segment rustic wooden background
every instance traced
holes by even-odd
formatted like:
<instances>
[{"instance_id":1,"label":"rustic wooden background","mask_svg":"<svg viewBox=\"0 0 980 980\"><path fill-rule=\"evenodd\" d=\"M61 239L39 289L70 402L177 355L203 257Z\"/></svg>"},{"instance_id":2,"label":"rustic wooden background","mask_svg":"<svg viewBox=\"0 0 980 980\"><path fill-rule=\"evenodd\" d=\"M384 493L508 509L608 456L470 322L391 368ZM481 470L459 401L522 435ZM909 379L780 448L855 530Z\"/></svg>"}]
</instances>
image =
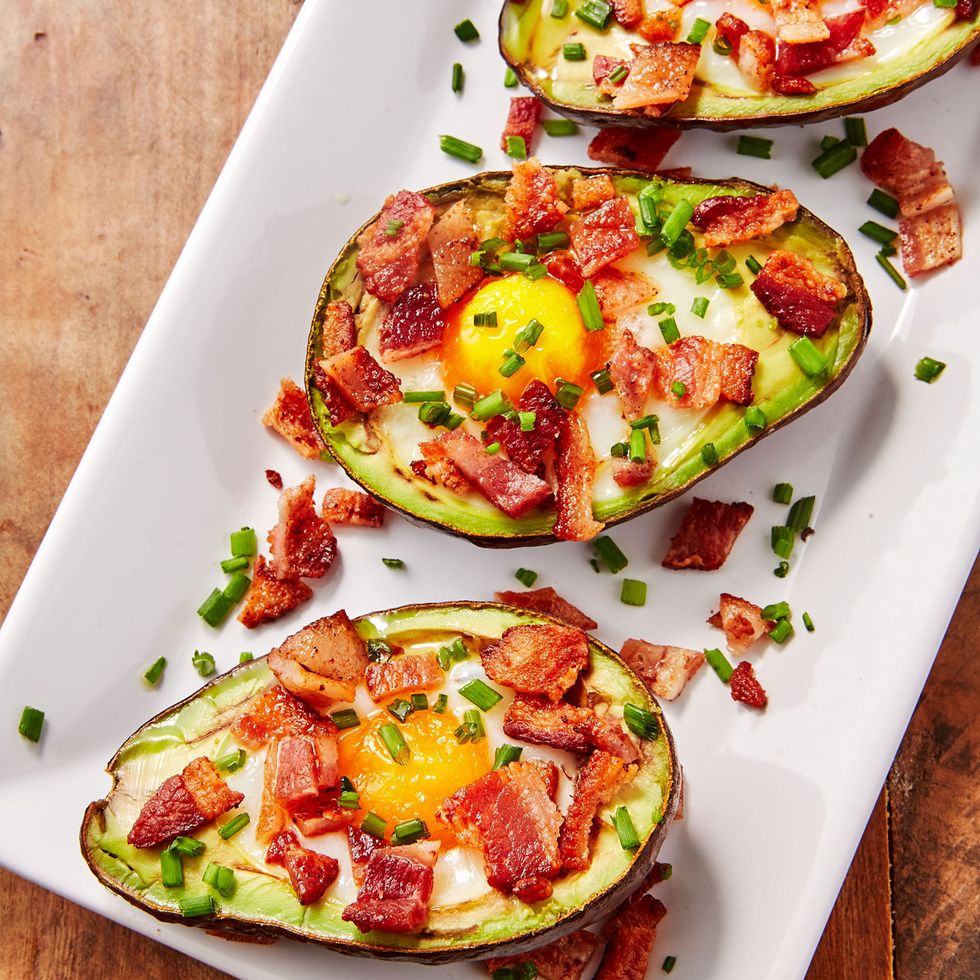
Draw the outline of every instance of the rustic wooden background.
<instances>
[{"instance_id":1,"label":"rustic wooden background","mask_svg":"<svg viewBox=\"0 0 980 980\"><path fill-rule=\"evenodd\" d=\"M297 0L113 0L0 0L0 302L0 616L5 615L100 414L297 11ZM955 980L980 977L977 762L980 757L976 660L980 627L980 571L975 567L932 674L811 968L807 980L876 980L936 977ZM0 870L4 901L0 978L131 977L212 980L223 975L62 900ZM51 411L51 392L58 392L58 411Z\"/></svg>"}]
</instances>

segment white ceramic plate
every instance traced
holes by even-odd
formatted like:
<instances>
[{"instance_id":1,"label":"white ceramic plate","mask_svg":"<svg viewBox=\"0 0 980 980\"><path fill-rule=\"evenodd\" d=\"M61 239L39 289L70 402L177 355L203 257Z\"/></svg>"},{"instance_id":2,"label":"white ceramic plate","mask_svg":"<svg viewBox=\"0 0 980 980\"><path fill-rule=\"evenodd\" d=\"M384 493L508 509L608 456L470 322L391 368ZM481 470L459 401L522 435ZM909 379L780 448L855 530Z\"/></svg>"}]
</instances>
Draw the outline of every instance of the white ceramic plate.
<instances>
[{"instance_id":1,"label":"white ceramic plate","mask_svg":"<svg viewBox=\"0 0 980 980\"><path fill-rule=\"evenodd\" d=\"M414 601L489 597L495 588L517 588L512 571L525 565L600 620L599 637L616 647L627 635L686 646L720 645L721 636L703 622L723 590L763 603L787 598L798 616L809 609L818 630L751 656L771 699L765 714L738 707L708 669L666 710L688 778L685 820L675 826L663 853L676 872L658 891L670 910L658 936L653 975L665 954L677 955L676 977L770 980L803 976L978 548L977 492L980 403L975 381L976 259L980 252L980 132L973 94L980 71L964 65L867 121L871 134L894 124L944 157L964 213L967 260L902 294L883 275L857 225L877 215L863 204L871 188L855 167L824 182L808 167L822 133L841 134L841 122L766 132L776 143L772 162L734 155L734 135L686 134L667 160L709 177L742 176L786 185L851 241L875 303L871 344L847 384L826 403L699 485L699 495L751 501L757 511L724 568L713 574L665 571L658 564L686 502L681 500L613 531L631 560L627 575L649 582L648 604L639 610L618 603L619 578L591 571L587 544L491 552L392 517L383 531L340 529L342 560L305 608L252 634L233 621L215 633L194 616L196 607L220 579L228 532L246 522L264 530L274 523L275 497L262 474L270 466L295 483L311 469L258 423L284 375L301 376L308 324L325 269L349 234L398 187L419 188L474 172L438 150L437 134L447 132L484 145L486 169L507 166L497 144L509 101L493 34L498 2L345 4L307 1L103 417L2 630L0 650L0 808L9 832L0 835L0 861L19 874L239 977L381 977L381 965L294 943L242 947L181 926L163 926L100 887L79 856L75 835L85 806L109 788L102 767L129 732L200 684L189 659L194 648L210 650L225 670L244 648L262 654L301 624L344 605L352 614ZM797 554L791 578L775 579L767 529L785 512L768 498L776 480L817 495L816 534ZM585 163L586 136L541 140L538 151L547 163ZM39 747L20 739L13 724L25 702L45 709L49 723ZM939 383L915 382L912 367L924 353L949 363ZM146 690L139 675L161 653L171 661L159 690ZM466 15L484 35L476 45L461 45L451 30ZM450 65L458 59L467 67L464 98L450 93ZM334 467L317 464L321 487L339 481ZM382 555L407 559L403 573L382 567ZM442 969L453 976L476 975L466 964Z\"/></svg>"}]
</instances>

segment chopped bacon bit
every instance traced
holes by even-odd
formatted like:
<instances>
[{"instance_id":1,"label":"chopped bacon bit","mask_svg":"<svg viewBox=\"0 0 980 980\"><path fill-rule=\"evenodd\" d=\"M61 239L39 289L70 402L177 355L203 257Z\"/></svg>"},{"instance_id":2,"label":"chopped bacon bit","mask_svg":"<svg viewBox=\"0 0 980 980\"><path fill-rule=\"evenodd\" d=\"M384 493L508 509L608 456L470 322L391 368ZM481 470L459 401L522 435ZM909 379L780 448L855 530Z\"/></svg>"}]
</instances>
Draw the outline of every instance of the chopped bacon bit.
<instances>
[{"instance_id":1,"label":"chopped bacon bit","mask_svg":"<svg viewBox=\"0 0 980 980\"><path fill-rule=\"evenodd\" d=\"M595 714L590 709L571 705L561 701L555 704L541 699L518 694L508 707L504 719L503 730L507 736L535 744L547 745L567 751L585 753L594 746L588 730L588 724Z\"/></svg>"},{"instance_id":2,"label":"chopped bacon bit","mask_svg":"<svg viewBox=\"0 0 980 980\"><path fill-rule=\"evenodd\" d=\"M437 439L422 442L419 446L423 459L411 463L413 472L433 483L438 483L455 492L462 494L470 489L470 482L449 458L447 448Z\"/></svg>"},{"instance_id":3,"label":"chopped bacon bit","mask_svg":"<svg viewBox=\"0 0 980 980\"><path fill-rule=\"evenodd\" d=\"M657 360L656 385L659 396L683 408L703 409L714 405L721 397L721 378L724 355L724 345L700 336L685 336L666 347L658 349L655 353ZM673 393L672 385L677 383L684 385L685 393L679 398Z\"/></svg>"},{"instance_id":4,"label":"chopped bacon bit","mask_svg":"<svg viewBox=\"0 0 980 980\"><path fill-rule=\"evenodd\" d=\"M776 59L776 47L772 38L768 33L758 30L749 30L741 38L735 58L738 68L746 79L759 91L767 91L771 85Z\"/></svg>"},{"instance_id":5,"label":"chopped bacon bit","mask_svg":"<svg viewBox=\"0 0 980 980\"><path fill-rule=\"evenodd\" d=\"M531 151L533 140L541 113L542 107L538 99L532 96L511 97L508 117L501 137L500 146L503 151L507 151L507 137L519 137L524 140L527 151Z\"/></svg>"},{"instance_id":6,"label":"chopped bacon bit","mask_svg":"<svg viewBox=\"0 0 980 980\"><path fill-rule=\"evenodd\" d=\"M365 870L372 854L378 849L384 846L383 841L362 831L354 826L348 826L346 831L347 835L348 848L351 860L353 877L356 884L360 887L363 883Z\"/></svg>"},{"instance_id":7,"label":"chopped bacon bit","mask_svg":"<svg viewBox=\"0 0 980 980\"><path fill-rule=\"evenodd\" d=\"M815 85L806 78L792 78L774 74L771 83L773 90L779 94L790 96L800 95L801 96L814 94L817 90Z\"/></svg>"},{"instance_id":8,"label":"chopped bacon bit","mask_svg":"<svg viewBox=\"0 0 980 980\"><path fill-rule=\"evenodd\" d=\"M280 580L269 571L265 558L259 554L253 568L252 581L246 594L243 607L238 617L239 621L248 628L252 629L279 618L313 597L312 589L305 583L299 580Z\"/></svg>"},{"instance_id":9,"label":"chopped bacon bit","mask_svg":"<svg viewBox=\"0 0 980 980\"><path fill-rule=\"evenodd\" d=\"M743 660L737 664L733 671L729 682L732 699L753 708L764 709L768 702L766 693L756 678L752 664Z\"/></svg>"},{"instance_id":10,"label":"chopped bacon bit","mask_svg":"<svg viewBox=\"0 0 980 980\"><path fill-rule=\"evenodd\" d=\"M771 624L762 618L760 607L740 597L727 593L721 593L718 613L711 616L707 621L711 625L723 630L726 635L726 644L730 652L736 656L742 656L757 640L766 635Z\"/></svg>"},{"instance_id":11,"label":"chopped bacon bit","mask_svg":"<svg viewBox=\"0 0 980 980\"><path fill-rule=\"evenodd\" d=\"M358 411L369 412L378 407L402 401L400 385L396 376L385 370L362 345L319 362L329 379L335 383L343 394Z\"/></svg>"},{"instance_id":12,"label":"chopped bacon bit","mask_svg":"<svg viewBox=\"0 0 980 980\"><path fill-rule=\"evenodd\" d=\"M397 848L379 847L371 853L364 870L364 879L355 901L343 908L342 920L353 922L362 933L377 929L391 932L415 932L424 924L433 887L436 852L416 846L402 846Z\"/></svg>"},{"instance_id":13,"label":"chopped bacon bit","mask_svg":"<svg viewBox=\"0 0 980 980\"><path fill-rule=\"evenodd\" d=\"M336 541L328 524L317 514L313 501L315 477L311 475L300 485L284 490L279 497L279 521L267 536L271 552L270 568L279 580L293 581L301 577L318 578L324 575L334 560L337 552Z\"/></svg>"},{"instance_id":14,"label":"chopped bacon bit","mask_svg":"<svg viewBox=\"0 0 980 980\"><path fill-rule=\"evenodd\" d=\"M547 483L534 475L527 473L514 463L497 455L488 455L479 439L460 428L442 434L434 440L420 444L420 449L428 461L432 445L439 447L452 465L492 503L511 518L521 517L550 498L551 490Z\"/></svg>"},{"instance_id":15,"label":"chopped bacon bit","mask_svg":"<svg viewBox=\"0 0 980 980\"><path fill-rule=\"evenodd\" d=\"M721 397L740 405L750 405L753 400L752 380L759 355L757 351L739 344L724 344L721 374Z\"/></svg>"},{"instance_id":16,"label":"chopped bacon bit","mask_svg":"<svg viewBox=\"0 0 980 980\"><path fill-rule=\"evenodd\" d=\"M750 31L747 23L726 10L718 19L715 24L716 38L725 41L730 45L733 57L737 57L742 37Z\"/></svg>"},{"instance_id":17,"label":"chopped bacon bit","mask_svg":"<svg viewBox=\"0 0 980 980\"><path fill-rule=\"evenodd\" d=\"M549 275L561 282L574 293L578 293L582 289L585 279L577 262L569 251L559 251L547 254L541 260L548 270Z\"/></svg>"},{"instance_id":18,"label":"chopped bacon bit","mask_svg":"<svg viewBox=\"0 0 980 980\"><path fill-rule=\"evenodd\" d=\"M610 176L606 174L601 174L590 177L574 179L571 184L572 208L579 211L593 208L617 196L613 182Z\"/></svg>"},{"instance_id":19,"label":"chopped bacon bit","mask_svg":"<svg viewBox=\"0 0 980 980\"><path fill-rule=\"evenodd\" d=\"M629 64L630 71L614 100L616 110L669 106L688 97L701 51L701 45L684 42L662 41L646 46L634 47L635 56Z\"/></svg>"},{"instance_id":20,"label":"chopped bacon bit","mask_svg":"<svg viewBox=\"0 0 980 980\"><path fill-rule=\"evenodd\" d=\"M514 885L512 891L514 896L523 902L530 903L545 901L553 895L553 887L548 879L541 876L531 876L518 880Z\"/></svg>"},{"instance_id":21,"label":"chopped bacon bit","mask_svg":"<svg viewBox=\"0 0 980 980\"><path fill-rule=\"evenodd\" d=\"M387 198L378 218L358 238L357 268L363 279L365 288L369 293L386 302L393 302L415 279L419 265L421 249L433 223L434 209L423 195L403 190ZM393 228L398 229L392 234L387 234Z\"/></svg>"},{"instance_id":22,"label":"chopped bacon bit","mask_svg":"<svg viewBox=\"0 0 980 980\"><path fill-rule=\"evenodd\" d=\"M665 129L640 130L622 127L611 127L599 131L589 144L588 155L590 159L615 166L651 172L657 171L667 153L681 136L681 130Z\"/></svg>"},{"instance_id":23,"label":"chopped bacon bit","mask_svg":"<svg viewBox=\"0 0 980 980\"><path fill-rule=\"evenodd\" d=\"M431 690L441 687L445 681L445 675L439 666L436 656L431 652L397 655L384 663L373 663L368 666L365 675L367 689L374 702L380 702L401 693Z\"/></svg>"},{"instance_id":24,"label":"chopped bacon bit","mask_svg":"<svg viewBox=\"0 0 980 980\"><path fill-rule=\"evenodd\" d=\"M357 328L353 310L350 304L344 300L329 302L324 311L322 331L322 346L323 356L327 358L350 349L356 345Z\"/></svg>"},{"instance_id":25,"label":"chopped bacon bit","mask_svg":"<svg viewBox=\"0 0 980 980\"><path fill-rule=\"evenodd\" d=\"M643 0L611 0L614 16L618 23L627 29L635 27L642 20L644 13L644 7Z\"/></svg>"},{"instance_id":26,"label":"chopped bacon bit","mask_svg":"<svg viewBox=\"0 0 980 980\"><path fill-rule=\"evenodd\" d=\"M957 261L962 257L962 237L959 208L955 202L936 207L926 212L901 219L899 223L903 265L908 275L914 277L926 272Z\"/></svg>"},{"instance_id":27,"label":"chopped bacon bit","mask_svg":"<svg viewBox=\"0 0 980 980\"><path fill-rule=\"evenodd\" d=\"M289 736L279 741L277 748L275 779L272 792L275 799L289 809L317 797L320 790L320 782L317 765L316 753L312 738L305 736Z\"/></svg>"},{"instance_id":28,"label":"chopped bacon bit","mask_svg":"<svg viewBox=\"0 0 980 980\"><path fill-rule=\"evenodd\" d=\"M592 830L599 808L610 800L630 778L630 771L626 770L622 759L597 749L576 775L573 797L561 829L559 847L563 868L580 871L586 870L590 863Z\"/></svg>"},{"instance_id":29,"label":"chopped bacon bit","mask_svg":"<svg viewBox=\"0 0 980 980\"><path fill-rule=\"evenodd\" d=\"M595 209L586 213L568 228L572 248L580 265L584 276L589 277L610 263L629 255L640 243L635 228L635 217L626 198L620 197L606 202Z\"/></svg>"},{"instance_id":30,"label":"chopped bacon bit","mask_svg":"<svg viewBox=\"0 0 980 980\"><path fill-rule=\"evenodd\" d=\"M379 333L379 349L384 362L392 362L413 357L442 343L445 324L435 282L416 283L406 289L395 302L382 322Z\"/></svg>"},{"instance_id":31,"label":"chopped bacon bit","mask_svg":"<svg viewBox=\"0 0 980 980\"><path fill-rule=\"evenodd\" d=\"M199 757L191 761L179 775L169 777L143 806L127 838L128 843L138 848L155 846L166 842L181 834L190 832L240 804L244 798L243 794L230 789L211 761L205 757Z\"/></svg>"},{"instance_id":32,"label":"chopped bacon bit","mask_svg":"<svg viewBox=\"0 0 980 980\"><path fill-rule=\"evenodd\" d=\"M622 271L608 267L599 271L592 279L604 320L608 323L614 323L623 312L651 299L657 294L658 290L655 284L643 273Z\"/></svg>"},{"instance_id":33,"label":"chopped bacon bit","mask_svg":"<svg viewBox=\"0 0 980 980\"><path fill-rule=\"evenodd\" d=\"M680 19L678 13L672 10L657 10L645 16L636 29L636 33L649 42L673 41L677 36L680 26Z\"/></svg>"},{"instance_id":34,"label":"chopped bacon bit","mask_svg":"<svg viewBox=\"0 0 980 980\"><path fill-rule=\"evenodd\" d=\"M628 421L644 416L644 409L656 376L658 359L651 350L638 344L630 330L624 328L620 333L609 366L610 378L620 399L624 416Z\"/></svg>"},{"instance_id":35,"label":"chopped bacon bit","mask_svg":"<svg viewBox=\"0 0 980 980\"><path fill-rule=\"evenodd\" d=\"M599 943L599 936L586 930L578 930L554 942L519 955L491 959L484 961L488 972L491 976L501 969L511 969L526 963L533 964L541 980L580 980Z\"/></svg>"},{"instance_id":36,"label":"chopped bacon bit","mask_svg":"<svg viewBox=\"0 0 980 980\"><path fill-rule=\"evenodd\" d=\"M273 469L266 469L265 474L267 481L275 490L283 490L283 482L281 474L277 471Z\"/></svg>"},{"instance_id":37,"label":"chopped bacon bit","mask_svg":"<svg viewBox=\"0 0 980 980\"><path fill-rule=\"evenodd\" d=\"M614 920L612 933L606 947L601 962L592 980L645 980L655 940L657 926L667 911L661 902L649 895L645 895L636 902L629 904L624 912Z\"/></svg>"},{"instance_id":38,"label":"chopped bacon bit","mask_svg":"<svg viewBox=\"0 0 980 980\"><path fill-rule=\"evenodd\" d=\"M624 730L621 723L615 718L607 714L602 716L595 714L586 724L587 731L595 748L621 758L625 764L637 763L641 760L642 754L636 740Z\"/></svg>"},{"instance_id":39,"label":"chopped bacon bit","mask_svg":"<svg viewBox=\"0 0 980 980\"><path fill-rule=\"evenodd\" d=\"M553 800L553 788L557 782L557 770L552 763L532 761L514 763L479 778L444 800L437 814L440 821L453 830L461 844L483 850L485 869L490 886L504 890L513 890L517 884L529 878L552 879L562 867L557 843L562 817Z\"/></svg>"},{"instance_id":40,"label":"chopped bacon bit","mask_svg":"<svg viewBox=\"0 0 980 980\"><path fill-rule=\"evenodd\" d=\"M847 295L847 287L835 278L819 273L809 259L784 250L776 250L770 254L762 270L750 287L765 309L776 318L781 327L797 333L819 337L824 334L836 315L836 308Z\"/></svg>"},{"instance_id":41,"label":"chopped bacon bit","mask_svg":"<svg viewBox=\"0 0 980 980\"><path fill-rule=\"evenodd\" d=\"M275 799L274 792L276 777L278 750L278 741L274 739L269 744L263 769L263 786L259 814L255 830L256 838L259 842L268 842L281 831L285 829L287 813L285 808ZM269 690L284 690L278 687Z\"/></svg>"},{"instance_id":42,"label":"chopped bacon bit","mask_svg":"<svg viewBox=\"0 0 980 980\"><path fill-rule=\"evenodd\" d=\"M922 0L859 0L866 16L867 30L872 31L877 31L893 18L904 18L910 13L922 5Z\"/></svg>"},{"instance_id":43,"label":"chopped bacon bit","mask_svg":"<svg viewBox=\"0 0 980 980\"><path fill-rule=\"evenodd\" d=\"M445 309L480 281L484 274L481 268L470 265L470 254L479 246L470 209L467 203L461 200L448 209L434 225L428 236L428 244L432 259L440 306Z\"/></svg>"},{"instance_id":44,"label":"chopped bacon bit","mask_svg":"<svg viewBox=\"0 0 980 980\"><path fill-rule=\"evenodd\" d=\"M526 386L516 406L519 411L536 413L533 431L523 432L518 419L498 416L490 420L487 425L488 439L501 443L511 461L529 473L537 473L549 450L555 449L565 411L557 402L548 387L536 378Z\"/></svg>"},{"instance_id":45,"label":"chopped bacon bit","mask_svg":"<svg viewBox=\"0 0 980 980\"><path fill-rule=\"evenodd\" d=\"M560 540L571 540L582 541L591 539L603 529L604 525L594 519L592 507L594 477L596 464L587 426L581 416L573 412L567 412L564 418L558 441L555 463L557 485L555 493L556 517L554 525L554 535Z\"/></svg>"},{"instance_id":46,"label":"chopped bacon bit","mask_svg":"<svg viewBox=\"0 0 980 980\"><path fill-rule=\"evenodd\" d=\"M508 218L505 237L525 239L553 229L559 222L567 209L560 199L555 179L552 171L542 166L535 156L525 161L515 162L513 169L513 175L505 195Z\"/></svg>"},{"instance_id":47,"label":"chopped bacon bit","mask_svg":"<svg viewBox=\"0 0 980 980\"><path fill-rule=\"evenodd\" d=\"M347 828L356 816L356 812L339 806L339 790L320 792L316 798L292 811L292 817L297 827L305 837L315 837Z\"/></svg>"},{"instance_id":48,"label":"chopped bacon bit","mask_svg":"<svg viewBox=\"0 0 980 980\"><path fill-rule=\"evenodd\" d=\"M599 93L610 98L614 97L622 84L625 75L616 82L611 81L610 77L614 71L621 67L629 71L629 66L626 61L603 55L598 55L594 58L592 68L593 78Z\"/></svg>"},{"instance_id":49,"label":"chopped bacon bit","mask_svg":"<svg viewBox=\"0 0 980 980\"><path fill-rule=\"evenodd\" d=\"M377 528L383 524L385 513L384 505L368 494L344 488L328 488L324 494L320 515L329 523L335 524L363 526Z\"/></svg>"},{"instance_id":50,"label":"chopped bacon bit","mask_svg":"<svg viewBox=\"0 0 980 980\"><path fill-rule=\"evenodd\" d=\"M574 627L586 630L596 628L598 623L562 597L551 586L521 592L507 591L496 592L495 597L497 601L550 615Z\"/></svg>"},{"instance_id":51,"label":"chopped bacon bit","mask_svg":"<svg viewBox=\"0 0 980 980\"><path fill-rule=\"evenodd\" d=\"M306 906L313 904L320 899L339 874L339 862L335 859L304 847L299 844L295 834L291 831L282 831L272 840L266 855L266 863L284 865L292 885L301 905Z\"/></svg>"},{"instance_id":52,"label":"chopped bacon bit","mask_svg":"<svg viewBox=\"0 0 980 980\"><path fill-rule=\"evenodd\" d=\"M491 679L523 693L543 695L556 703L576 681L589 662L588 639L581 629L547 624L529 624L507 628L497 642L480 651L484 669Z\"/></svg>"},{"instance_id":53,"label":"chopped bacon bit","mask_svg":"<svg viewBox=\"0 0 980 980\"><path fill-rule=\"evenodd\" d=\"M624 488L629 488L645 484L650 478L656 466L656 461L651 458L651 454L648 453L648 458L643 462L632 461L626 457L612 457L613 478L617 485Z\"/></svg>"},{"instance_id":54,"label":"chopped bacon bit","mask_svg":"<svg viewBox=\"0 0 980 980\"><path fill-rule=\"evenodd\" d=\"M724 564L738 536L755 510L750 504L743 502L710 501L694 497L685 514L681 526L670 542L670 547L662 562L663 567L674 569L716 570Z\"/></svg>"},{"instance_id":55,"label":"chopped bacon bit","mask_svg":"<svg viewBox=\"0 0 980 980\"><path fill-rule=\"evenodd\" d=\"M823 41L829 37L830 33L827 25L821 17L819 0L771 0L771 8L776 27L777 38L782 42L792 45Z\"/></svg>"},{"instance_id":56,"label":"chopped bacon bit","mask_svg":"<svg viewBox=\"0 0 980 980\"><path fill-rule=\"evenodd\" d=\"M344 395L338 385L327 376L323 369L323 361L317 361L314 365L314 374L313 383L316 389L321 393L331 425L337 426L355 414L355 408Z\"/></svg>"},{"instance_id":57,"label":"chopped bacon bit","mask_svg":"<svg viewBox=\"0 0 980 980\"><path fill-rule=\"evenodd\" d=\"M619 654L645 683L652 693L667 700L673 700L677 698L691 678L698 672L705 660L702 652L678 647L653 644L637 639L627 639Z\"/></svg>"},{"instance_id":58,"label":"chopped bacon bit","mask_svg":"<svg viewBox=\"0 0 980 980\"><path fill-rule=\"evenodd\" d=\"M265 413L262 418L263 424L283 437L303 456L309 459L318 459L323 448L323 443L314 425L305 392L301 389L289 378L282 378L276 401Z\"/></svg>"},{"instance_id":59,"label":"chopped bacon bit","mask_svg":"<svg viewBox=\"0 0 980 980\"><path fill-rule=\"evenodd\" d=\"M858 39L865 20L864 10L856 10L826 20L827 33L824 38L807 43L779 43L775 69L779 75L794 77L808 75L843 60L852 60L853 51L845 55ZM870 53L874 53L874 46L870 44Z\"/></svg>"},{"instance_id":60,"label":"chopped bacon bit","mask_svg":"<svg viewBox=\"0 0 980 980\"><path fill-rule=\"evenodd\" d=\"M692 223L704 232L705 247L719 247L755 239L771 233L785 223L796 220L799 204L793 192L788 190L779 190L770 194L746 196L728 195L707 198L697 206L692 217Z\"/></svg>"}]
</instances>

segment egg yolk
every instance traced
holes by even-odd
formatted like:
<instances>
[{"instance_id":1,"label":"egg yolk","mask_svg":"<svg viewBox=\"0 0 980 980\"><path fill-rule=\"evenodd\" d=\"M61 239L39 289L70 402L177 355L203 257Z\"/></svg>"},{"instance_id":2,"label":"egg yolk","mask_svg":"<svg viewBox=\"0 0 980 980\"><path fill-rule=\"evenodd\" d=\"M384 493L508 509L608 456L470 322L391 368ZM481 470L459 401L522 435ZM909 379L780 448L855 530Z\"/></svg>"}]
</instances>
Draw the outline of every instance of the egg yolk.
<instances>
[{"instance_id":1,"label":"egg yolk","mask_svg":"<svg viewBox=\"0 0 980 980\"><path fill-rule=\"evenodd\" d=\"M340 771L350 779L358 792L362 811L373 811L386 820L390 831L396 823L417 817L425 822L433 838L450 845L455 843L454 834L436 819L436 811L446 797L490 771L491 766L486 741L460 744L454 735L461 722L452 712L437 713L430 710L412 712L402 724L386 711L379 712L360 726L341 733L339 740ZM392 758L379 734L381 726L392 722L399 728L412 754L405 765L399 765Z\"/></svg>"},{"instance_id":2,"label":"egg yolk","mask_svg":"<svg viewBox=\"0 0 980 980\"><path fill-rule=\"evenodd\" d=\"M442 347L443 374L448 391L461 383L473 385L483 396L499 389L514 403L531 380L538 379L554 390L556 379L561 378L584 387L589 381L589 374L603 365L603 331L586 332L573 292L551 276L533 280L519 274L490 280L450 309ZM508 378L498 370L507 361L506 349L514 349L516 334L535 319L544 327L534 347L520 353L526 363ZM474 325L474 315L496 312L496 327Z\"/></svg>"}]
</instances>

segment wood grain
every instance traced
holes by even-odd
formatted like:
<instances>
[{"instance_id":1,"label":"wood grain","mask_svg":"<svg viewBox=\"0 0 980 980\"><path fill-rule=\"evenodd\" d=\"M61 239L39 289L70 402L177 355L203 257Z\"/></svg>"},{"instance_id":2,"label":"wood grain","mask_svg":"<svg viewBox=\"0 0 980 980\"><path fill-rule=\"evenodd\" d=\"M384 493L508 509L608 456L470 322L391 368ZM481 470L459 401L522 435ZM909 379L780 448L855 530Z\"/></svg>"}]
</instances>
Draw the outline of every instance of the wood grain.
<instances>
[{"instance_id":1,"label":"wood grain","mask_svg":"<svg viewBox=\"0 0 980 980\"><path fill-rule=\"evenodd\" d=\"M4 400L0 440L0 616L6 612L145 321L299 7L291 0L169 0L165 5L136 0L72 0L6 0L0 43L0 308L0 389ZM975 569L890 780L893 817L890 840L895 862L894 908L897 977L980 977L977 943L977 673L974 660L980 628L980 577ZM1 978L131 977L212 980L223 975L1 871L0 883L7 899L0 962ZM889 925L889 831L884 797L878 804L807 980L885 980L892 975ZM59 412L50 412L49 390L59 390Z\"/></svg>"}]
</instances>

